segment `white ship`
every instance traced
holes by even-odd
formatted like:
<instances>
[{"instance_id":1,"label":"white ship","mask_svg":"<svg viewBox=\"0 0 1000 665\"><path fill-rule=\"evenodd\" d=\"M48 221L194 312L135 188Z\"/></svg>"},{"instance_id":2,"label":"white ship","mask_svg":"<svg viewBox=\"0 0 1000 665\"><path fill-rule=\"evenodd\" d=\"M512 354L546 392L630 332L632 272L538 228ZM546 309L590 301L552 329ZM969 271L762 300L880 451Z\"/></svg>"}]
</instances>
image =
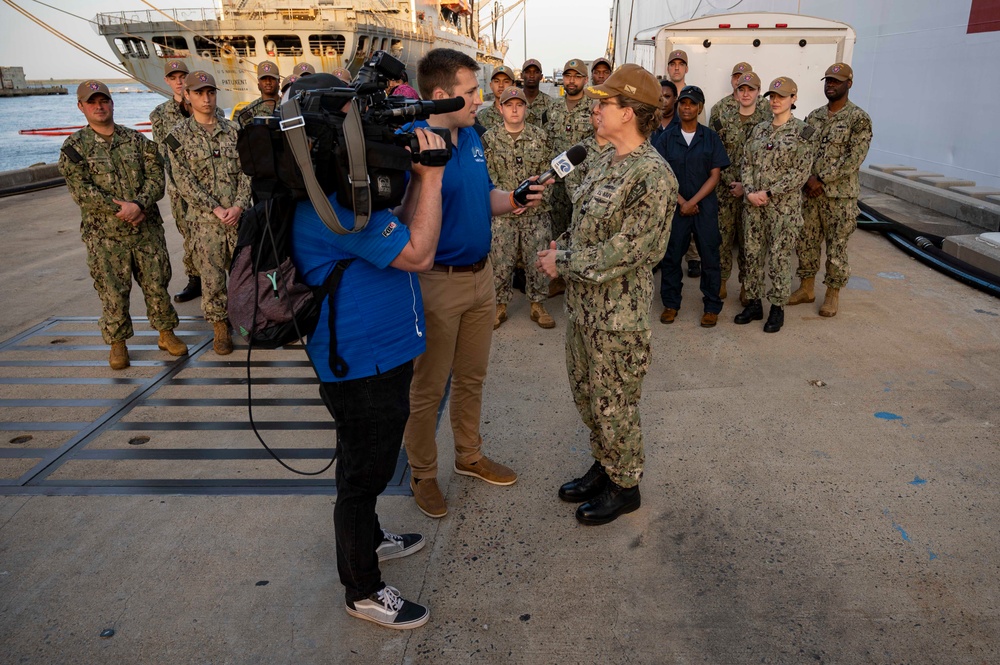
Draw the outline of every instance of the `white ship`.
<instances>
[{"instance_id":1,"label":"white ship","mask_svg":"<svg viewBox=\"0 0 1000 665\"><path fill-rule=\"evenodd\" d=\"M416 87L415 72L417 60L431 48L448 47L467 53L481 64L480 78L485 88L494 67L500 65L507 45L500 41L495 29L489 34L480 33L479 9L475 0L220 0L216 9L177 9L117 12L97 14L98 29L112 47L123 67L139 80L167 95L162 82L165 62L181 58L191 71L201 69L213 74L219 86L219 104L227 109L259 97L254 67L263 60L275 61L282 75L290 74L296 64L305 62L326 73L342 66L356 74L369 55L381 49L406 63L412 86Z\"/></svg>"},{"instance_id":2,"label":"white ship","mask_svg":"<svg viewBox=\"0 0 1000 665\"><path fill-rule=\"evenodd\" d=\"M853 27L857 38L851 62L855 76L850 98L872 116L875 133L868 164L904 164L1000 189L1000 131L995 112L1000 105L1000 76L995 65L1000 61L1000 3L988 0L614 0L611 12L610 51L616 65L641 60L643 45L656 27L729 12L772 12L804 15L843 22ZM761 39L780 38L779 29L760 21ZM700 44L687 49L693 61L704 51ZM821 93L819 81L796 81L801 88L812 85ZM765 81L783 74L777 72L760 72ZM812 109L800 107L796 115L802 119ZM752 51L745 59L753 64Z\"/></svg>"}]
</instances>

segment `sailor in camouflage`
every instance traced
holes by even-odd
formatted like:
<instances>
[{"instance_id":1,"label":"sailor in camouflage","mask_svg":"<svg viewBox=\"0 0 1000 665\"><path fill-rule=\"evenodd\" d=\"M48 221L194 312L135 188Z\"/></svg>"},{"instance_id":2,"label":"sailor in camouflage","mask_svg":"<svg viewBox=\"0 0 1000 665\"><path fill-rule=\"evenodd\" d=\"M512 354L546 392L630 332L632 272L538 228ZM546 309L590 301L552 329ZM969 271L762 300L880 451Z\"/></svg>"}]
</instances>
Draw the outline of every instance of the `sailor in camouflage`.
<instances>
[{"instance_id":1,"label":"sailor in camouflage","mask_svg":"<svg viewBox=\"0 0 1000 665\"><path fill-rule=\"evenodd\" d=\"M80 84L77 91L78 105L89 124L65 140L59 158L59 168L74 199L82 210L81 235L87 249L88 266L102 304L102 314L99 325L104 341L112 347L108 363L115 370L130 366L126 342L134 334L129 309L133 274L143 293L150 323L160 334L158 346L176 356L187 354L187 348L173 333L179 322L167 291L171 270L162 223L157 202L163 196L164 180L162 161L156 145L135 131L114 123L112 99L107 85L91 79Z\"/></svg>"},{"instance_id":2,"label":"sailor in camouflage","mask_svg":"<svg viewBox=\"0 0 1000 665\"><path fill-rule=\"evenodd\" d=\"M792 295L789 304L815 301L814 283L819 267L822 243L826 241L825 300L819 311L821 316L830 317L836 315L839 305L839 292L848 282L850 274L847 252L848 239L856 228L858 211L857 200L860 193L859 169L867 155L873 134L869 115L850 101L848 95L853 83L853 70L846 63L836 63L827 69L824 76L824 91L829 103L812 111L805 122L816 131L814 138L816 152L811 174L805 186L806 199L803 208L804 224L797 247L799 263L797 274L801 281L800 286Z\"/></svg>"},{"instance_id":3,"label":"sailor in camouflage","mask_svg":"<svg viewBox=\"0 0 1000 665\"><path fill-rule=\"evenodd\" d=\"M734 65L731 76L731 84L733 93L724 97L713 105L709 117L709 126L715 129L715 124L723 111L735 112L740 106L737 94L738 82L741 77L753 71L751 65L745 62L741 62ZM766 112L768 109L762 99L760 105Z\"/></svg>"},{"instance_id":4,"label":"sailor in camouflage","mask_svg":"<svg viewBox=\"0 0 1000 665\"><path fill-rule=\"evenodd\" d=\"M544 78L540 62L535 59L528 59L522 66L523 91L528 101L528 113L527 122L543 129L547 127L549 111L559 101L540 91L539 86Z\"/></svg>"},{"instance_id":5,"label":"sailor in camouflage","mask_svg":"<svg viewBox=\"0 0 1000 665\"><path fill-rule=\"evenodd\" d=\"M492 224L492 240L490 258L493 265L497 307L494 328L498 328L507 318L507 308L512 296L511 281L514 268L518 261L523 261L526 275L526 295L531 304L529 317L543 328L554 328L555 322L542 305L548 294L548 277L535 266L537 253L547 248L552 236L548 202L544 201L540 206L522 214L509 213L494 216ZM551 150L545 131L526 122L526 100L522 91L514 86L503 91L497 102L503 115L504 124L486 132L482 138L488 171L495 186L503 190L513 191L523 180L546 171Z\"/></svg>"},{"instance_id":6,"label":"sailor in camouflage","mask_svg":"<svg viewBox=\"0 0 1000 665\"><path fill-rule=\"evenodd\" d=\"M586 88L587 96L600 101L597 135L614 144L590 169L584 181L574 190L574 215L570 230L539 255L539 263L549 276L563 275L566 279L567 340L566 347L567 368L575 404L589 430L594 464L585 475L562 486L558 494L566 501L583 502L575 514L583 524L604 524L640 506L638 485L643 473L644 457L639 407L643 379L650 363L650 306L653 293L652 270L665 252L670 228L664 222L667 207L677 200L678 184L670 168L646 139L659 121L660 86L654 77L636 64L625 64L600 85Z\"/></svg>"},{"instance_id":7,"label":"sailor in camouflage","mask_svg":"<svg viewBox=\"0 0 1000 665\"><path fill-rule=\"evenodd\" d=\"M554 156L560 154L594 134L594 129L590 119L591 105L584 97L583 88L587 84L588 68L582 59L571 59L565 64L563 72L563 86L565 93L563 100L556 100L549 111L547 129ZM572 205L564 180L559 180L551 188L551 194L553 227L552 234L557 237L567 229L572 218Z\"/></svg>"},{"instance_id":8,"label":"sailor in camouflage","mask_svg":"<svg viewBox=\"0 0 1000 665\"><path fill-rule=\"evenodd\" d=\"M766 295L771 305L764 332L778 332L784 323L783 308L791 294L792 256L802 224L802 187L808 178L813 161L813 129L791 115L797 95L797 85L788 77L779 77L770 84L765 95L769 97L774 119L757 124L744 147L741 184L734 191L745 194L744 223L744 247L746 258L746 293L748 304L734 319L737 325L764 318L761 299L764 294L764 278L765 264L771 283Z\"/></svg>"},{"instance_id":9,"label":"sailor in camouflage","mask_svg":"<svg viewBox=\"0 0 1000 665\"><path fill-rule=\"evenodd\" d=\"M736 97L727 97L716 104L712 111L712 127L718 134L732 162L730 166L723 169L717 191L717 197L719 202L720 260L722 287L720 295L724 300L726 291L726 282L731 275L734 244L737 250L737 261L742 295L745 278L745 256L742 237L743 197L734 195L734 184L741 180L741 166L744 146L752 130L759 124L773 117L766 102L760 103L759 90L762 84L756 73L748 72L737 77ZM747 63L740 63L733 69L736 70Z\"/></svg>"},{"instance_id":10,"label":"sailor in camouflage","mask_svg":"<svg viewBox=\"0 0 1000 665\"><path fill-rule=\"evenodd\" d=\"M280 100L280 93L279 86L280 78L277 64L270 61L263 61L257 65L256 73L257 77L257 83L261 96L252 102L238 114L237 119L241 125L250 123L253 117L268 116L274 115Z\"/></svg>"},{"instance_id":11,"label":"sailor in camouflage","mask_svg":"<svg viewBox=\"0 0 1000 665\"><path fill-rule=\"evenodd\" d=\"M233 350L228 328L226 278L237 236L237 226L242 212L250 205L250 180L241 170L236 146L237 130L235 123L216 117L216 87L214 79L209 73L198 71L187 75L186 91L192 105L192 117L176 125L166 139L172 174L177 188L187 205L195 255L201 273L203 290L202 309L206 319L214 324L216 354L225 355Z\"/></svg>"},{"instance_id":12,"label":"sailor in camouflage","mask_svg":"<svg viewBox=\"0 0 1000 665\"><path fill-rule=\"evenodd\" d=\"M614 146L605 138L597 136L596 133L582 140L580 144L587 150L587 155L584 161L575 167L564 179L568 195L572 202L574 190L581 184L593 166L603 159L605 150L613 150ZM588 104L591 108L590 117L592 126L596 132L599 115L599 102L587 100Z\"/></svg>"},{"instance_id":13,"label":"sailor in camouflage","mask_svg":"<svg viewBox=\"0 0 1000 665\"><path fill-rule=\"evenodd\" d=\"M503 66L498 66L493 72L490 82L490 87L494 97L494 101L490 106L479 111L477 115L477 120L487 131L503 124L503 120L498 107L499 100L504 90L514 85L514 72L509 67Z\"/></svg>"}]
</instances>

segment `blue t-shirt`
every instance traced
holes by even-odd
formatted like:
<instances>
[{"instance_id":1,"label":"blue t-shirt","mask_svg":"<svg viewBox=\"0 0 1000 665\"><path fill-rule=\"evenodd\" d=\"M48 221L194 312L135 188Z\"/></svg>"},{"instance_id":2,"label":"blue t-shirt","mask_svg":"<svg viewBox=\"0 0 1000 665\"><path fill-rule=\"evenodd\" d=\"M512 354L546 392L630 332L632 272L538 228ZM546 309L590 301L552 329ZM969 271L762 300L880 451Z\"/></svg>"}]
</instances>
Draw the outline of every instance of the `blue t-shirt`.
<instances>
[{"instance_id":1,"label":"blue t-shirt","mask_svg":"<svg viewBox=\"0 0 1000 665\"><path fill-rule=\"evenodd\" d=\"M474 127L465 127L458 130L458 144L445 168L442 187L442 222L435 262L446 265L459 266L471 265L480 261L488 256L491 246L491 226L492 214L489 194L495 187L489 176L482 144ZM427 121L417 121L405 129L428 126Z\"/></svg>"},{"instance_id":2,"label":"blue t-shirt","mask_svg":"<svg viewBox=\"0 0 1000 665\"><path fill-rule=\"evenodd\" d=\"M316 330L308 338L307 347L321 381L337 382L377 375L413 359L425 351L423 308L417 276L389 266L409 241L409 229L387 210L374 212L366 228L359 233L340 235L326 227L308 200L298 204L292 229L291 246L292 259L304 282L313 287L323 285L339 259L355 258L344 273L335 295L337 353L348 365L347 376L336 378L329 366L330 348L328 316L328 301L324 299ZM353 214L336 201L333 194L329 199L341 223L349 229L353 223Z\"/></svg>"},{"instance_id":3,"label":"blue t-shirt","mask_svg":"<svg viewBox=\"0 0 1000 665\"><path fill-rule=\"evenodd\" d=\"M670 165L678 181L680 195L686 199L693 197L707 181L713 168L724 168L730 166L730 160L721 141L716 132L706 126L699 124L689 147L681 132L681 123L671 125L655 139L653 145ZM718 201L714 190L699 202L700 215L718 216Z\"/></svg>"}]
</instances>

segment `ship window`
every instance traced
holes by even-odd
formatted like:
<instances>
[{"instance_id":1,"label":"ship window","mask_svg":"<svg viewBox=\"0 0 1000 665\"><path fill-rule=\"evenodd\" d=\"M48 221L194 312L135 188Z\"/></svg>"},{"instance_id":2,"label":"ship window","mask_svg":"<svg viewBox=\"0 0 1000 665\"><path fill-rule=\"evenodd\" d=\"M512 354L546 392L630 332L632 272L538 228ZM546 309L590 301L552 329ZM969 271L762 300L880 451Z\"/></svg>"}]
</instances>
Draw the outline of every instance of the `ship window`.
<instances>
[{"instance_id":1,"label":"ship window","mask_svg":"<svg viewBox=\"0 0 1000 665\"><path fill-rule=\"evenodd\" d=\"M265 42L267 55L271 57L286 56L290 56L299 57L303 55L303 49L301 39L296 35L265 35Z\"/></svg>"},{"instance_id":2,"label":"ship window","mask_svg":"<svg viewBox=\"0 0 1000 665\"><path fill-rule=\"evenodd\" d=\"M222 42L217 40L212 40L198 36L194 37L195 48L198 54L204 58L218 58L220 55L221 46Z\"/></svg>"},{"instance_id":3,"label":"ship window","mask_svg":"<svg viewBox=\"0 0 1000 665\"><path fill-rule=\"evenodd\" d=\"M186 40L181 36L155 36L152 38L153 48L156 55L161 58L176 57L186 57L188 54L188 46Z\"/></svg>"},{"instance_id":4,"label":"ship window","mask_svg":"<svg viewBox=\"0 0 1000 665\"><path fill-rule=\"evenodd\" d=\"M391 42L391 52L393 56L399 58L402 53L403 49L402 41L398 39L393 39Z\"/></svg>"},{"instance_id":5,"label":"ship window","mask_svg":"<svg viewBox=\"0 0 1000 665\"><path fill-rule=\"evenodd\" d=\"M128 58L149 58L149 52L146 43L140 39L132 37L127 37L123 38L116 38L114 42L121 55Z\"/></svg>"},{"instance_id":6,"label":"ship window","mask_svg":"<svg viewBox=\"0 0 1000 665\"><path fill-rule=\"evenodd\" d=\"M311 53L316 56L344 55L346 44L346 40L343 35L335 34L325 34L323 35L310 35L308 39Z\"/></svg>"},{"instance_id":7,"label":"ship window","mask_svg":"<svg viewBox=\"0 0 1000 665\"><path fill-rule=\"evenodd\" d=\"M232 48L236 54L242 57L255 57L255 37L247 35L233 35L226 36L217 41Z\"/></svg>"},{"instance_id":8,"label":"ship window","mask_svg":"<svg viewBox=\"0 0 1000 665\"><path fill-rule=\"evenodd\" d=\"M206 58L219 58L224 52L227 57L239 56L244 57L253 57L255 53L255 38L247 35L221 35L210 39L205 37L195 36L195 48L200 56Z\"/></svg>"},{"instance_id":9,"label":"ship window","mask_svg":"<svg viewBox=\"0 0 1000 665\"><path fill-rule=\"evenodd\" d=\"M357 54L358 53L366 55L366 51L367 47L368 37L363 35L358 38Z\"/></svg>"}]
</instances>

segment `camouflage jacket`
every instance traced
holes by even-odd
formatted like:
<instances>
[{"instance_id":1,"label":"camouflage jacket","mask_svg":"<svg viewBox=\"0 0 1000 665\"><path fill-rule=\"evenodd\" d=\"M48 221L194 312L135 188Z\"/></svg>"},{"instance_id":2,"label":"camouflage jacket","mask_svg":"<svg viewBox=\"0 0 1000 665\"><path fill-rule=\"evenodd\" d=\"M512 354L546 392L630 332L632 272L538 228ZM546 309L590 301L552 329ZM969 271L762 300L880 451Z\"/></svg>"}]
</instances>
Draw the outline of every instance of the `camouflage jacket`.
<instances>
[{"instance_id":1,"label":"camouflage jacket","mask_svg":"<svg viewBox=\"0 0 1000 665\"><path fill-rule=\"evenodd\" d=\"M648 330L650 326L649 311L653 294L652 269L664 256L670 229L667 213L678 197L678 184L668 165L647 141L616 163L614 149L604 151L573 195L574 203L573 219L569 229L557 242L560 249L556 256L557 269L567 280L566 305L568 316L577 324L603 330L627 331Z\"/></svg>"},{"instance_id":2,"label":"camouflage jacket","mask_svg":"<svg viewBox=\"0 0 1000 665\"><path fill-rule=\"evenodd\" d=\"M605 150L613 149L613 145L609 142L602 147L597 143L596 137L592 135L587 137L580 142L587 150L587 156L583 162L575 167L575 169L566 176L564 180L565 186L571 198L576 188L579 187L592 167L598 163L605 155L603 154Z\"/></svg>"},{"instance_id":3,"label":"camouflage jacket","mask_svg":"<svg viewBox=\"0 0 1000 665\"><path fill-rule=\"evenodd\" d=\"M746 194L758 191L769 191L775 197L794 192L798 193L809 177L813 160L814 130L799 119L792 117L780 127L774 128L770 120L762 122L754 127L744 147L741 178Z\"/></svg>"},{"instance_id":4,"label":"camouflage jacket","mask_svg":"<svg viewBox=\"0 0 1000 665\"><path fill-rule=\"evenodd\" d=\"M492 105L477 112L477 120L486 130L490 130L498 126L502 126L503 122L503 118L498 109L496 100Z\"/></svg>"},{"instance_id":5,"label":"camouflage jacket","mask_svg":"<svg viewBox=\"0 0 1000 665\"><path fill-rule=\"evenodd\" d=\"M557 99L548 113L548 131L553 151L553 155L561 153L590 136L594 136L594 129L590 119L591 100L583 97L572 110L568 109L564 99Z\"/></svg>"},{"instance_id":6,"label":"camouflage jacket","mask_svg":"<svg viewBox=\"0 0 1000 665\"><path fill-rule=\"evenodd\" d=\"M172 128L190 116L184 113L182 104L173 99L169 99L155 108L149 115L152 131L152 140L160 145ZM224 112L221 108L217 108L216 113L218 118L225 118Z\"/></svg>"},{"instance_id":7,"label":"camouflage jacket","mask_svg":"<svg viewBox=\"0 0 1000 665\"><path fill-rule=\"evenodd\" d=\"M524 129L514 140L502 125L486 132L482 138L488 171L495 186L502 190L512 191L524 180L531 176L543 173L549 166L551 150L547 135L541 128L525 123ZM538 208L532 210L531 215L550 212L550 205L546 197ZM519 217L511 213L499 217L513 219Z\"/></svg>"},{"instance_id":8,"label":"camouflage jacket","mask_svg":"<svg viewBox=\"0 0 1000 665\"><path fill-rule=\"evenodd\" d=\"M156 202L164 195L164 173L162 159L155 144L136 131L116 124L110 144L105 141L89 126L74 133L63 144L58 163L72 197L81 208L81 231L84 236L105 237L118 237L137 234L147 225L163 225ZM146 219L137 227L114 216L122 209L113 199L138 203L145 213Z\"/></svg>"},{"instance_id":9,"label":"camouflage jacket","mask_svg":"<svg viewBox=\"0 0 1000 665\"><path fill-rule=\"evenodd\" d=\"M215 223L219 221L213 212L216 207L238 206L245 210L250 206L250 179L242 172L236 147L237 131L235 123L220 118L212 130L206 130L192 117L176 125L165 140L169 157L171 174L177 190L188 205L188 216L190 221Z\"/></svg>"},{"instance_id":10,"label":"camouflage jacket","mask_svg":"<svg viewBox=\"0 0 1000 665\"><path fill-rule=\"evenodd\" d=\"M526 122L544 129L546 128L551 110L555 104L559 101L540 91L534 101L528 104L528 112Z\"/></svg>"},{"instance_id":11,"label":"camouflage jacket","mask_svg":"<svg viewBox=\"0 0 1000 665\"><path fill-rule=\"evenodd\" d=\"M729 182L739 181L741 173L741 167L744 145L755 127L762 122L771 120L773 116L769 108L758 104L753 114L746 121L739 113L739 104L732 97L728 97L733 103L724 105L725 99L716 104L712 111L713 118L711 127L718 134L729 157L731 164L721 172L719 187L728 191Z\"/></svg>"},{"instance_id":12,"label":"camouflage jacket","mask_svg":"<svg viewBox=\"0 0 1000 665\"><path fill-rule=\"evenodd\" d=\"M823 182L825 196L832 198L856 198L860 195L859 169L867 155L873 135L872 124L869 115L849 100L846 105L837 113L830 115L827 106L817 108L808 115L805 122L817 132L813 138L815 145L815 157L811 173L815 175Z\"/></svg>"}]
</instances>

